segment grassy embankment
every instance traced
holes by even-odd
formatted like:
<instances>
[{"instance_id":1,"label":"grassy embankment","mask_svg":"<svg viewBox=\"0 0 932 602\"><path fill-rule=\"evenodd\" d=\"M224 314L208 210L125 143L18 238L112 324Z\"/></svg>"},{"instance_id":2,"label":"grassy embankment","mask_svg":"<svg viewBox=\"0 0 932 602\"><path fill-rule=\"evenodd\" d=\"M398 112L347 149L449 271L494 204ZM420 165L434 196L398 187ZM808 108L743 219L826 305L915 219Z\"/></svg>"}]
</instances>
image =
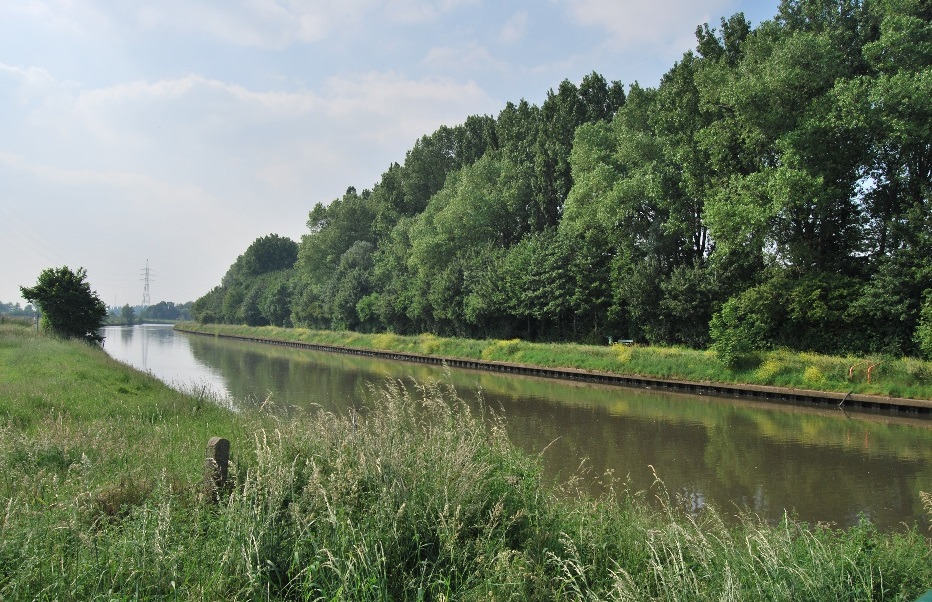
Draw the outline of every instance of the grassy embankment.
<instances>
[{"instance_id":1,"label":"grassy embankment","mask_svg":"<svg viewBox=\"0 0 932 602\"><path fill-rule=\"evenodd\" d=\"M657 484L650 492L632 493L616 486L617 494L596 499L573 493L572 482L560 493L543 486L536 461L517 452L495 423L470 414L464 403L445 405L435 385L419 387L414 394L385 384L372 390L366 412L358 419L322 413L287 422L247 410L235 413L194 394L181 394L85 345L38 336L26 326L4 324L0 334L0 599L250 599L402 600L413 599L912 600L932 584L932 547L921 532L880 534L866 523L844 531L787 521L769 526L749 516L729 528L713 510L691 517ZM200 481L206 440L211 435L224 435L232 441L232 487L216 505L202 499ZM660 511L644 499L655 494L666 502Z\"/></svg>"},{"instance_id":2,"label":"grassy embankment","mask_svg":"<svg viewBox=\"0 0 932 602\"><path fill-rule=\"evenodd\" d=\"M476 340L436 337L432 335L402 336L391 334L368 334L285 328L236 326L185 322L178 325L181 329L212 334L219 333L387 351L398 351L458 358L490 360L559 368L573 368L622 374L703 382L735 383L877 395L932 400L932 362L909 358L877 357L839 357L782 350L763 352L739 369L731 370L711 352L676 347L606 346L531 343L518 340Z\"/></svg>"},{"instance_id":3,"label":"grassy embankment","mask_svg":"<svg viewBox=\"0 0 932 602\"><path fill-rule=\"evenodd\" d=\"M174 324L178 322L178 320L172 319L149 319L151 318L142 319L136 318L134 322L135 325L154 324ZM122 316L108 316L105 321L105 325L110 326L126 326L128 325Z\"/></svg>"}]
</instances>

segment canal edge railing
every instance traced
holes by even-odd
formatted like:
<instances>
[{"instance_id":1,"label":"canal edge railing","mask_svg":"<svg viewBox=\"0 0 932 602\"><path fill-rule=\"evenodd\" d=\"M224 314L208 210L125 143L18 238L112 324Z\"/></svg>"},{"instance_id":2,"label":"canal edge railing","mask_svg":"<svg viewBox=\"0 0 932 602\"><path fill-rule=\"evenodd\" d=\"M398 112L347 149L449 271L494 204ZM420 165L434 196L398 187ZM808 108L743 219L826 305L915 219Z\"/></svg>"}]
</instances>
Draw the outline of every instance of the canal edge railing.
<instances>
[{"instance_id":1,"label":"canal edge railing","mask_svg":"<svg viewBox=\"0 0 932 602\"><path fill-rule=\"evenodd\" d=\"M178 329L185 333L288 347L417 363L448 366L459 368L628 387L763 401L786 402L860 408L870 410L886 410L932 418L932 400L901 398L862 394L787 388L762 385L690 381L611 373L568 368L555 368L486 360L433 356L406 352L365 349L298 341L291 341L250 336Z\"/></svg>"}]
</instances>

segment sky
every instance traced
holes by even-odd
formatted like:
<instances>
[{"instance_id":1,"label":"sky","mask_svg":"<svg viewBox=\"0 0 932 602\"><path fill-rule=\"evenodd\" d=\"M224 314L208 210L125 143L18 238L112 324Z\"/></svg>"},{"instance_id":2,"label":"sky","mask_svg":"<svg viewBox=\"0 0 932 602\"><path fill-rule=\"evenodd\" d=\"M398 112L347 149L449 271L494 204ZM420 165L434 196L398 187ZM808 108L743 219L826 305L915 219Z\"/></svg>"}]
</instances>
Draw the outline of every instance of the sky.
<instances>
[{"instance_id":1,"label":"sky","mask_svg":"<svg viewBox=\"0 0 932 602\"><path fill-rule=\"evenodd\" d=\"M165 0L153 2L101 0L0 0L0 301L24 303L18 287L34 285L41 270L51 267L85 268L90 285L107 305L142 304L145 266L149 266L150 301L192 302L218 284L226 270L255 239L273 233L300 241L310 209L341 196L349 186L370 190L392 162L400 162L419 137L474 115L497 115L508 101L539 103L566 78L576 84L594 70L609 80L655 87L664 73L695 44L695 28L742 11L753 26L775 15L779 0Z\"/></svg>"}]
</instances>

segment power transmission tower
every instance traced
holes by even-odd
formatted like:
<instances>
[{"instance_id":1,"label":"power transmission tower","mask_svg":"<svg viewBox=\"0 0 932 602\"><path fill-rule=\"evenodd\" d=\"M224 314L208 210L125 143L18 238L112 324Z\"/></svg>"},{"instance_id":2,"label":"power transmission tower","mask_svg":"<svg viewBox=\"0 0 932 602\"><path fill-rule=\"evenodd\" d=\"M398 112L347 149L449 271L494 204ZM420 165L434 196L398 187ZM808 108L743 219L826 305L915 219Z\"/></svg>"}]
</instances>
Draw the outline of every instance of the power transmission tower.
<instances>
[{"instance_id":1,"label":"power transmission tower","mask_svg":"<svg viewBox=\"0 0 932 602\"><path fill-rule=\"evenodd\" d=\"M149 263L148 258L146 262L146 267L141 272L144 283L144 291L142 303L142 309L143 311L149 306L150 302L150 279L151 271L149 267Z\"/></svg>"}]
</instances>

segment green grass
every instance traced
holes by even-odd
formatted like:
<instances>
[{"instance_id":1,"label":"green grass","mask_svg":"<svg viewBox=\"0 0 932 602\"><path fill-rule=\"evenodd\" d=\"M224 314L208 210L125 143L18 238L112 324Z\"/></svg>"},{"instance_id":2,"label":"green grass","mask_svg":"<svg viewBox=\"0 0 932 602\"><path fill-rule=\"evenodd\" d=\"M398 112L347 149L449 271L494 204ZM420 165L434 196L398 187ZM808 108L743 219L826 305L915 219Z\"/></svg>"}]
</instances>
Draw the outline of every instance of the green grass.
<instances>
[{"instance_id":1,"label":"green grass","mask_svg":"<svg viewBox=\"0 0 932 602\"><path fill-rule=\"evenodd\" d=\"M34 325L34 319L29 317L19 316L11 316L0 314L0 325L5 324L24 326L29 326Z\"/></svg>"},{"instance_id":2,"label":"green grass","mask_svg":"<svg viewBox=\"0 0 932 602\"><path fill-rule=\"evenodd\" d=\"M867 394L927 400L932 399L932 362L910 358L833 356L779 350L757 354L737 368L731 369L711 352L678 347L604 346L526 342L519 340L476 340L438 337L431 335L403 336L392 334L368 334L270 327L256 327L191 323L179 324L180 329L210 334L227 334L385 351L399 351L455 358L510 362L544 367L567 368L686 381L761 385L834 392Z\"/></svg>"},{"instance_id":3,"label":"green grass","mask_svg":"<svg viewBox=\"0 0 932 602\"><path fill-rule=\"evenodd\" d=\"M220 600L913 600L932 583L932 546L918 530L882 535L866 522L847 530L805 525L788 518L773 526L748 515L729 527L713 509L694 515L658 481L649 492L633 492L615 481L610 494L595 499L580 493L580 483L570 481L557 490L543 484L538 460L518 453L495 416L477 415L441 385L388 382L370 388L364 411L344 417L322 412L287 420L249 410L233 411L196 393L177 393L152 378L114 362L98 349L35 335L26 327L0 325L0 600L166 599ZM201 480L207 437L223 435L232 441L231 487L216 505L203 498ZM660 510L646 498L660 498Z\"/></svg>"}]
</instances>

